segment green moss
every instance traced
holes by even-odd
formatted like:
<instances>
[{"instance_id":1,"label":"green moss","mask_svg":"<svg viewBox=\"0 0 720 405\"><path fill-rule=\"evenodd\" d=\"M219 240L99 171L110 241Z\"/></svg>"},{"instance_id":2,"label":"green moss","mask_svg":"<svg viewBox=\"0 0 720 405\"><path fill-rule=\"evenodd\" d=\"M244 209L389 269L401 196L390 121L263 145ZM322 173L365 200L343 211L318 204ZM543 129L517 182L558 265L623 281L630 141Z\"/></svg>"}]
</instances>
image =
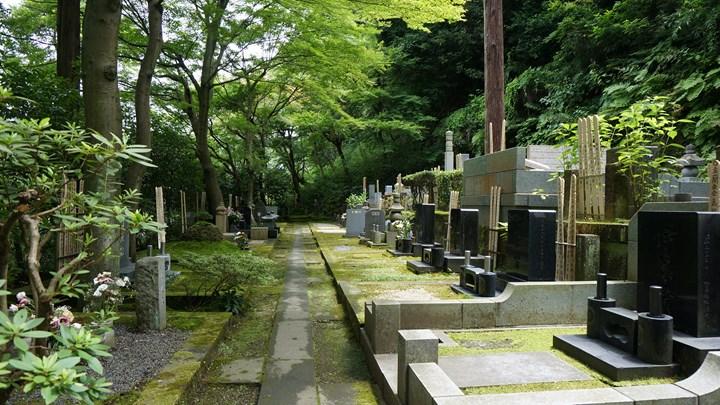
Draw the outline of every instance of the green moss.
<instances>
[{"instance_id":1,"label":"green moss","mask_svg":"<svg viewBox=\"0 0 720 405\"><path fill-rule=\"evenodd\" d=\"M171 369L163 372L154 380L149 383L143 391L136 403L139 405L170 405L174 404L182 397L187 385L199 367L200 362L193 362L180 365Z\"/></svg>"},{"instance_id":2,"label":"green moss","mask_svg":"<svg viewBox=\"0 0 720 405\"><path fill-rule=\"evenodd\" d=\"M356 405L379 404L383 404L382 395L377 385L372 384L368 381L361 381L353 383L353 387L355 391L355 398L353 398L353 403Z\"/></svg>"},{"instance_id":3,"label":"green moss","mask_svg":"<svg viewBox=\"0 0 720 405\"><path fill-rule=\"evenodd\" d=\"M542 383L522 384L476 387L472 387L461 389L467 395L477 395L496 394L543 391L568 390L580 389L607 388L605 384L596 380L586 380L582 381L569 381Z\"/></svg>"},{"instance_id":4,"label":"green moss","mask_svg":"<svg viewBox=\"0 0 720 405\"><path fill-rule=\"evenodd\" d=\"M447 335L459 345L452 347L439 347L440 356L496 353L503 352L523 352L552 350L553 335L560 334L585 334L585 328L581 327L573 328L543 328L501 329L476 332L452 332Z\"/></svg>"},{"instance_id":5,"label":"green moss","mask_svg":"<svg viewBox=\"0 0 720 405\"><path fill-rule=\"evenodd\" d=\"M221 241L191 241L169 242L166 246L166 252L173 256L179 256L186 253L192 253L204 255L219 254L246 254L247 251L242 251L232 242L225 240ZM172 257L175 259L178 257Z\"/></svg>"},{"instance_id":6,"label":"green moss","mask_svg":"<svg viewBox=\"0 0 720 405\"><path fill-rule=\"evenodd\" d=\"M334 322L313 322L312 327L314 347L323 348L315 351L315 365L316 379L319 384L359 382L372 380L366 363L364 353L357 343L354 336L347 325L339 320Z\"/></svg>"}]
</instances>

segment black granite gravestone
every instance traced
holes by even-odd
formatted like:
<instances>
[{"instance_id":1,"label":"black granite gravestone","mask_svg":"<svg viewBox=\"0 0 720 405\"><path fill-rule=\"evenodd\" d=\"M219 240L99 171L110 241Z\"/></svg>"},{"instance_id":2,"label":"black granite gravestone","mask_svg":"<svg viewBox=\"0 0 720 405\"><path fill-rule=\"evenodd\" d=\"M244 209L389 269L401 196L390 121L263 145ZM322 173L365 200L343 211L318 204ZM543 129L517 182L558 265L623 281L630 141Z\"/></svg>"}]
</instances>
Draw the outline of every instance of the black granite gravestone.
<instances>
[{"instance_id":1,"label":"black granite gravestone","mask_svg":"<svg viewBox=\"0 0 720 405\"><path fill-rule=\"evenodd\" d=\"M373 225L378 225L377 230L381 232L385 232L385 213L383 210L375 209L369 209L365 214L365 221L364 234L365 238L371 238L371 232L374 228Z\"/></svg>"},{"instance_id":2,"label":"black granite gravestone","mask_svg":"<svg viewBox=\"0 0 720 405\"><path fill-rule=\"evenodd\" d=\"M464 256L466 251L470 251L472 256L477 256L479 244L478 237L479 213L478 209L458 209L456 208L451 210L451 217L450 221L451 229L450 252L451 254Z\"/></svg>"},{"instance_id":3,"label":"black granite gravestone","mask_svg":"<svg viewBox=\"0 0 720 405\"><path fill-rule=\"evenodd\" d=\"M415 219L416 229L417 229L416 242L420 244L433 244L435 239L434 231L435 229L435 204L421 204L417 206Z\"/></svg>"},{"instance_id":4,"label":"black granite gravestone","mask_svg":"<svg viewBox=\"0 0 720 405\"><path fill-rule=\"evenodd\" d=\"M555 269L556 259L555 254L556 212L552 210L508 210L508 224L507 255L503 271L508 275L510 280L515 279L530 281L553 281L555 277Z\"/></svg>"},{"instance_id":5,"label":"black granite gravestone","mask_svg":"<svg viewBox=\"0 0 720 405\"><path fill-rule=\"evenodd\" d=\"M674 329L698 337L707 337L720 336L720 213L702 212L650 212L640 211L638 215L638 261L637 312L646 312L649 308L648 290L651 285L661 286L663 290L662 306L665 313L674 317Z\"/></svg>"}]
</instances>

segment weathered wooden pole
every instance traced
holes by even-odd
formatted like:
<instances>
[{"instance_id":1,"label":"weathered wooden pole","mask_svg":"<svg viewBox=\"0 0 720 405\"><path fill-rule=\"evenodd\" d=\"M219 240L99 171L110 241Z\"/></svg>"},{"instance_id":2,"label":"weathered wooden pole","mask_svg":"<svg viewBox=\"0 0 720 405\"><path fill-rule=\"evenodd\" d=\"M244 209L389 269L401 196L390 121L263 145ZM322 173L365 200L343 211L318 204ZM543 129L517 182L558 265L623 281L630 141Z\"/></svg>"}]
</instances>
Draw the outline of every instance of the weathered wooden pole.
<instances>
[{"instance_id":1,"label":"weathered wooden pole","mask_svg":"<svg viewBox=\"0 0 720 405\"><path fill-rule=\"evenodd\" d=\"M496 152L504 149L504 137L502 133L504 126L505 113L504 102L504 45L502 0L484 0L484 72L485 82L484 86L485 102L485 154Z\"/></svg>"}]
</instances>

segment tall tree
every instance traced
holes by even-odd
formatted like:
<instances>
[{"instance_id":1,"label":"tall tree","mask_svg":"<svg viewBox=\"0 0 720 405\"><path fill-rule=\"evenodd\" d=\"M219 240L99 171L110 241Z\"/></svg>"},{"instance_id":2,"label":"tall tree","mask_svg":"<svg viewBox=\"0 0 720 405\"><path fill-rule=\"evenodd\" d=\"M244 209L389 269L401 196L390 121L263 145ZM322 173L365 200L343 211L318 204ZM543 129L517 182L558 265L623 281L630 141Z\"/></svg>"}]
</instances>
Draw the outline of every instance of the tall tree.
<instances>
[{"instance_id":1,"label":"tall tree","mask_svg":"<svg viewBox=\"0 0 720 405\"><path fill-rule=\"evenodd\" d=\"M147 0L147 20L143 20L142 10L137 7L132 6L132 13L137 23L147 36L147 44L141 61L135 86L135 115L136 143L150 147L152 143L150 96L151 84L163 43L162 20L163 9L161 0ZM123 188L131 190L135 189L140 190L143 176L146 166L138 163L132 163L128 168Z\"/></svg>"},{"instance_id":2,"label":"tall tree","mask_svg":"<svg viewBox=\"0 0 720 405\"><path fill-rule=\"evenodd\" d=\"M503 15L502 0L484 0L484 21L485 39L484 43L485 55L485 99L486 103L485 114L485 153L489 154L504 149L505 102L504 89L504 50Z\"/></svg>"},{"instance_id":3,"label":"tall tree","mask_svg":"<svg viewBox=\"0 0 720 405\"><path fill-rule=\"evenodd\" d=\"M78 63L80 52L80 8L80 0L57 0L57 64L56 68L58 76L66 78L77 87L79 86Z\"/></svg>"},{"instance_id":4,"label":"tall tree","mask_svg":"<svg viewBox=\"0 0 720 405\"><path fill-rule=\"evenodd\" d=\"M117 52L118 38L121 15L121 0L95 0L87 2L83 25L82 67L84 108L87 127L110 139L112 135L121 136L121 117L117 73ZM104 166L86 185L87 189L92 191L116 193L116 180L113 174L117 172L117 168ZM108 230L104 231L98 227L93 234L100 240L94 247L93 255L105 255L109 248L116 240L116 232ZM119 256L107 256L94 267L94 272L108 271L115 272L119 269Z\"/></svg>"}]
</instances>

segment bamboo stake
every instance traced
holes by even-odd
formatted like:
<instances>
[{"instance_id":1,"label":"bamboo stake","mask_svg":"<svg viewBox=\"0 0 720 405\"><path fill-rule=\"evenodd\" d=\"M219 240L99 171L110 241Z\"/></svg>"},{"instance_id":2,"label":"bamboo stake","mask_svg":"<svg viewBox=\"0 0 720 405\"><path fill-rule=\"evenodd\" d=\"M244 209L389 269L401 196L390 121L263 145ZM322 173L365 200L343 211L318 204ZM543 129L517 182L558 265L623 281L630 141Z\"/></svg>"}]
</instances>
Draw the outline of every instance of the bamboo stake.
<instances>
[{"instance_id":1,"label":"bamboo stake","mask_svg":"<svg viewBox=\"0 0 720 405\"><path fill-rule=\"evenodd\" d=\"M498 227L499 225L501 186L492 186L490 194L490 204L488 236L488 252L492 259L492 270L494 270L496 266L497 251L498 247L499 231Z\"/></svg>"},{"instance_id":2,"label":"bamboo stake","mask_svg":"<svg viewBox=\"0 0 720 405\"><path fill-rule=\"evenodd\" d=\"M164 209L163 192L162 187L155 187L156 199L156 220L158 223L165 224L164 213ZM166 231L162 230L158 232L158 248L161 248L163 242L165 242L165 232Z\"/></svg>"},{"instance_id":3,"label":"bamboo stake","mask_svg":"<svg viewBox=\"0 0 720 405\"><path fill-rule=\"evenodd\" d=\"M577 177L573 174L571 178L568 203L568 225L565 248L566 252L565 265L565 281L575 281L576 243L576 237L577 233L576 218L577 184Z\"/></svg>"},{"instance_id":4,"label":"bamboo stake","mask_svg":"<svg viewBox=\"0 0 720 405\"><path fill-rule=\"evenodd\" d=\"M558 178L558 182L557 186L558 190L558 203L557 212L556 235L556 270L555 277L556 281L565 281L565 251L564 222L564 184L565 182L563 178Z\"/></svg>"}]
</instances>

